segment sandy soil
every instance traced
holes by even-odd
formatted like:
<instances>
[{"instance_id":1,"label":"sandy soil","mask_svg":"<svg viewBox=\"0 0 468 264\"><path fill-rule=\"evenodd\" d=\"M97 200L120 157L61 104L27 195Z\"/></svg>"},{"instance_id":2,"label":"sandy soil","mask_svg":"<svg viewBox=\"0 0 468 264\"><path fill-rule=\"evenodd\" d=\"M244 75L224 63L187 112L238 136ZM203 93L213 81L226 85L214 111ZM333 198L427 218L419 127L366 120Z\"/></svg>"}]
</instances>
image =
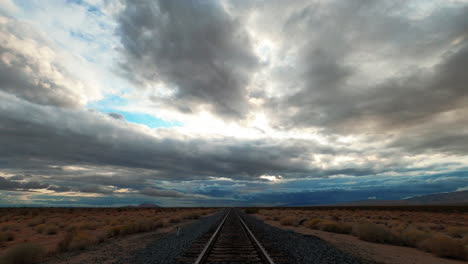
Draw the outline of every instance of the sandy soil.
<instances>
[{"instance_id":1,"label":"sandy soil","mask_svg":"<svg viewBox=\"0 0 468 264\"><path fill-rule=\"evenodd\" d=\"M350 235L338 234L317 230L313 230L302 226L297 227L287 226L283 226L277 221L266 221L264 222L273 226L303 234L317 236L343 250L362 258L380 263L391 264L466 264L468 262L464 261L453 260L436 257L430 254L413 248L390 245L372 243L360 240L356 237ZM254 216L263 221L264 217L260 215L256 215Z\"/></svg>"}]
</instances>

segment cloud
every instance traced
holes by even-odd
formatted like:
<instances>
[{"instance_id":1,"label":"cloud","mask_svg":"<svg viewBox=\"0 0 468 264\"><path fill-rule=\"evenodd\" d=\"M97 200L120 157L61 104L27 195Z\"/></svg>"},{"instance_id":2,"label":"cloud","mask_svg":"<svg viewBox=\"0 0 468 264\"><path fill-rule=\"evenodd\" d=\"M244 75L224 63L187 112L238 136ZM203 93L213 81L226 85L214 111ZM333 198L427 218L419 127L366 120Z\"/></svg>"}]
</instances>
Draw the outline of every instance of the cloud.
<instances>
[{"instance_id":1,"label":"cloud","mask_svg":"<svg viewBox=\"0 0 468 264\"><path fill-rule=\"evenodd\" d=\"M180 198L204 198L207 196L192 194L187 194L180 192L172 190L166 190L150 188L145 188L140 191L140 195L141 194L154 197L161 197Z\"/></svg>"},{"instance_id":2,"label":"cloud","mask_svg":"<svg viewBox=\"0 0 468 264\"><path fill-rule=\"evenodd\" d=\"M40 189L44 189L48 187L49 185L47 184L34 181L26 182L22 182L14 180L12 180L2 177L0 177L0 190L19 190Z\"/></svg>"},{"instance_id":3,"label":"cloud","mask_svg":"<svg viewBox=\"0 0 468 264\"><path fill-rule=\"evenodd\" d=\"M51 190L55 192L70 192L72 188L64 186L58 186L52 185L47 188L49 190Z\"/></svg>"},{"instance_id":4,"label":"cloud","mask_svg":"<svg viewBox=\"0 0 468 264\"><path fill-rule=\"evenodd\" d=\"M86 185L79 188L79 192L88 193L107 194L111 194L115 191L113 189L98 185Z\"/></svg>"},{"instance_id":5,"label":"cloud","mask_svg":"<svg viewBox=\"0 0 468 264\"><path fill-rule=\"evenodd\" d=\"M109 113L108 115L113 118L119 120L125 120L125 118L122 114L116 113Z\"/></svg>"},{"instance_id":6,"label":"cloud","mask_svg":"<svg viewBox=\"0 0 468 264\"><path fill-rule=\"evenodd\" d=\"M288 70L284 82L294 84L294 92L286 96L273 99L271 105L274 113L278 113L278 124L285 127L312 126L329 132L345 134L352 133L359 134L363 129L376 132L400 129L426 122L443 112L458 109L466 104L467 93L466 84L466 76L462 69L466 59L467 41L461 41L456 45L451 44L453 40L468 34L467 6L456 6L433 10L423 17L416 19L400 14L408 11L408 6L394 6L386 2L358 1L334 1L318 6L311 5L291 13L284 24L284 29L298 39L297 55L298 59L292 69ZM305 34L312 27L312 32Z\"/></svg>"},{"instance_id":7,"label":"cloud","mask_svg":"<svg viewBox=\"0 0 468 264\"><path fill-rule=\"evenodd\" d=\"M171 90L164 96L151 95L153 100L169 108L185 113L193 113L207 109L227 118L237 118L245 116L249 107L247 89L252 73L257 67L259 62L252 50L249 35L243 27L242 22L231 16L218 1L193 1L189 3L182 1L145 1L126 1L126 6L119 18L119 28L118 33L121 37L123 61L121 67L127 77L142 87L160 87Z\"/></svg>"},{"instance_id":8,"label":"cloud","mask_svg":"<svg viewBox=\"0 0 468 264\"><path fill-rule=\"evenodd\" d=\"M68 204L72 203L102 205L148 199L176 205L213 204L291 204L342 201L372 197L391 199L460 188L468 184L461 179L468 164L468 103L467 77L463 67L468 64L468 8L466 3L408 1L403 5L398 1L210 1L140 1L83 1L54 4L32 4L28 7L1 11L0 26L0 166L0 188L8 201L20 196L45 203ZM157 128L131 123L136 120L147 125L154 120Z\"/></svg>"},{"instance_id":9,"label":"cloud","mask_svg":"<svg viewBox=\"0 0 468 264\"><path fill-rule=\"evenodd\" d=\"M51 105L71 108L75 108L83 105L87 100L88 96L92 97L86 84L73 76L62 63L60 59L61 55L57 51L56 47L42 35L35 30L32 26L4 16L0 16L0 42L2 42L0 49L0 90L13 94L28 101L44 105Z\"/></svg>"}]
</instances>

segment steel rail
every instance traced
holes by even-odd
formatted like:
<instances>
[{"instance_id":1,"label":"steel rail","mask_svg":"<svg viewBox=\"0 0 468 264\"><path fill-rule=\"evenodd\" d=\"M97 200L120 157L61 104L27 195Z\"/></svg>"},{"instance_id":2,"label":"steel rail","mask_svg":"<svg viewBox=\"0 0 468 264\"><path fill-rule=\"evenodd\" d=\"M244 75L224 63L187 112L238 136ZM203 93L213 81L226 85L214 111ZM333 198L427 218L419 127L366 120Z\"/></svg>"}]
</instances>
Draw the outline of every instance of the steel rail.
<instances>
[{"instance_id":1,"label":"steel rail","mask_svg":"<svg viewBox=\"0 0 468 264\"><path fill-rule=\"evenodd\" d=\"M220 231L226 220L231 211L230 209L226 214L222 221L218 227L205 246L203 250L197 258L194 264L201 264L206 258L207 257L210 250L213 246L215 241L218 236Z\"/></svg>"},{"instance_id":2,"label":"steel rail","mask_svg":"<svg viewBox=\"0 0 468 264\"><path fill-rule=\"evenodd\" d=\"M269 255L265 249L253 234L241 217L235 209L229 209L225 216L205 246L202 251L198 256L194 264L200 264L205 262L219 235L221 230L225 223L227 218L233 210L241 224L244 231L251 242L256 249L261 259L267 264L276 264Z\"/></svg>"},{"instance_id":3,"label":"steel rail","mask_svg":"<svg viewBox=\"0 0 468 264\"><path fill-rule=\"evenodd\" d=\"M241 216L235 211L236 214L242 224L242 225L246 231L249 237L252 241L254 245L260 253L261 257L263 258L266 263L270 264L274 264L274 262L265 249L261 244L256 238L243 220Z\"/></svg>"}]
</instances>

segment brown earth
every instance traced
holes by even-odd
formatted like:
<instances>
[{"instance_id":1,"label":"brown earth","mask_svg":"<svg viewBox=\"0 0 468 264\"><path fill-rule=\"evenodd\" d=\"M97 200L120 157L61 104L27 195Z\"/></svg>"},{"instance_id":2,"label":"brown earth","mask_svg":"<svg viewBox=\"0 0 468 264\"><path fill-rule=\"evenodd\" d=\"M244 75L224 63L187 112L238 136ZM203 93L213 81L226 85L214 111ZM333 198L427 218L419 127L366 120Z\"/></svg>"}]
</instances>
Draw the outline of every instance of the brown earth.
<instances>
[{"instance_id":1,"label":"brown earth","mask_svg":"<svg viewBox=\"0 0 468 264\"><path fill-rule=\"evenodd\" d=\"M344 251L364 259L384 264L458 264L467 263L466 261L440 258L431 254L414 248L399 246L373 243L361 240L353 235L332 233L308 228L302 225L295 226L283 225L278 221L274 221L270 217L260 214L255 214L254 216L268 224L273 226L303 234L316 236L334 245Z\"/></svg>"}]
</instances>

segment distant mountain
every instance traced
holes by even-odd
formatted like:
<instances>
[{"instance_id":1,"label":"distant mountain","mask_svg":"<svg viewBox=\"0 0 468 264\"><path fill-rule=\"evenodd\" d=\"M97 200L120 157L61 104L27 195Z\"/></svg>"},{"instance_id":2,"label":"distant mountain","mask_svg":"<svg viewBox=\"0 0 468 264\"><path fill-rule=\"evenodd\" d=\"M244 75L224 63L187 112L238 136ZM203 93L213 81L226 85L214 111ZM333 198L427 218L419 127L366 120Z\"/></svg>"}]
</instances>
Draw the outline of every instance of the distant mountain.
<instances>
[{"instance_id":1,"label":"distant mountain","mask_svg":"<svg viewBox=\"0 0 468 264\"><path fill-rule=\"evenodd\" d=\"M466 191L462 191L446 193L439 193L421 196L414 197L403 200L408 202L412 204L468 204L468 190Z\"/></svg>"},{"instance_id":2,"label":"distant mountain","mask_svg":"<svg viewBox=\"0 0 468 264\"><path fill-rule=\"evenodd\" d=\"M440 193L418 196L400 200L366 200L356 201L344 203L334 204L334 206L338 205L339 206L381 206L404 205L468 205L468 191L456 191L458 192Z\"/></svg>"},{"instance_id":3,"label":"distant mountain","mask_svg":"<svg viewBox=\"0 0 468 264\"><path fill-rule=\"evenodd\" d=\"M160 208L161 206L155 204L149 203L142 203L142 204L134 206L134 205L125 206L128 208Z\"/></svg>"}]
</instances>

